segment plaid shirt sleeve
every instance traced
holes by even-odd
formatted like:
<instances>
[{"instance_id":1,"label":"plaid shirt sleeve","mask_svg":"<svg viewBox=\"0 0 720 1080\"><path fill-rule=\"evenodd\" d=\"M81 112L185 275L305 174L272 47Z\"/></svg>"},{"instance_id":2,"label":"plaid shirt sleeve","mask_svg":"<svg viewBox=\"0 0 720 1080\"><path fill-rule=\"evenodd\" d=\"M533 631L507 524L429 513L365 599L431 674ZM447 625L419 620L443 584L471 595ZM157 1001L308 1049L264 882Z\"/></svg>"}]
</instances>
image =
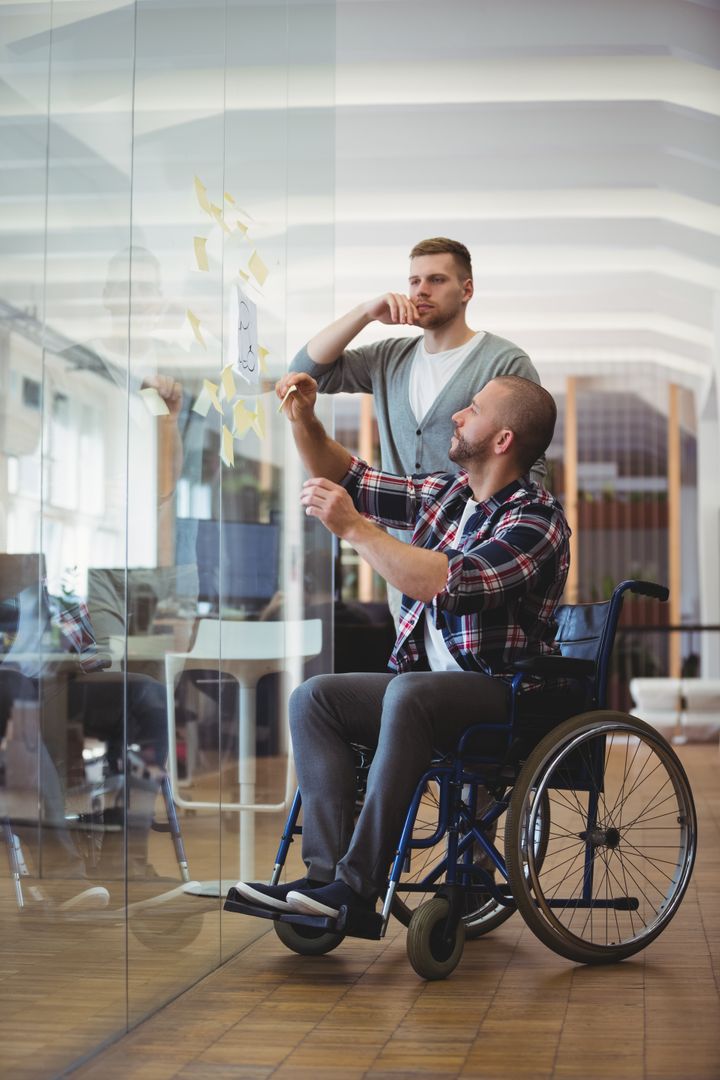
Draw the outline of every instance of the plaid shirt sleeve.
<instances>
[{"instance_id":1,"label":"plaid shirt sleeve","mask_svg":"<svg viewBox=\"0 0 720 1080\"><path fill-rule=\"evenodd\" d=\"M440 474L401 476L375 469L357 457L353 457L347 473L341 482L350 495L357 510L362 514L380 524L397 529L413 530L422 508L424 500L446 485L448 477Z\"/></svg>"},{"instance_id":2,"label":"plaid shirt sleeve","mask_svg":"<svg viewBox=\"0 0 720 1080\"><path fill-rule=\"evenodd\" d=\"M558 559L567 541L567 530L564 518L554 506L535 503L529 506L520 505L506 509L489 538L466 545L464 550L448 548L443 549L449 560L446 588L435 597L437 608L459 615L492 610L501 607L511 610L514 601L534 590L550 570L554 578Z\"/></svg>"}]
</instances>

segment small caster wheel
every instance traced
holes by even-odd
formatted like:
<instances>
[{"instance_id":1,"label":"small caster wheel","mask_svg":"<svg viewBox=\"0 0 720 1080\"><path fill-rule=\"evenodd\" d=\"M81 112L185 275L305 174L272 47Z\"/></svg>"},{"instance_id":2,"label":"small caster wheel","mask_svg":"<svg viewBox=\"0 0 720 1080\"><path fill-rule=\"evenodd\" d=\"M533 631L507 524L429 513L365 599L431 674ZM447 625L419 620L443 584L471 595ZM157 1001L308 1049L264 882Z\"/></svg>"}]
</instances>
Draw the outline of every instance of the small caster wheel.
<instances>
[{"instance_id":1,"label":"small caster wheel","mask_svg":"<svg viewBox=\"0 0 720 1080\"><path fill-rule=\"evenodd\" d=\"M274 924L275 932L285 946L298 954L308 956L318 956L326 954L338 947L344 939L344 934L329 932L311 926L297 925L277 920Z\"/></svg>"},{"instance_id":2,"label":"small caster wheel","mask_svg":"<svg viewBox=\"0 0 720 1080\"><path fill-rule=\"evenodd\" d=\"M455 969L462 955L465 938L465 929L462 919L458 921L453 940L448 942L444 937L449 908L447 900L436 896L416 909L410 921L407 936L407 953L411 964L418 975L427 980L437 980L446 978Z\"/></svg>"}]
</instances>

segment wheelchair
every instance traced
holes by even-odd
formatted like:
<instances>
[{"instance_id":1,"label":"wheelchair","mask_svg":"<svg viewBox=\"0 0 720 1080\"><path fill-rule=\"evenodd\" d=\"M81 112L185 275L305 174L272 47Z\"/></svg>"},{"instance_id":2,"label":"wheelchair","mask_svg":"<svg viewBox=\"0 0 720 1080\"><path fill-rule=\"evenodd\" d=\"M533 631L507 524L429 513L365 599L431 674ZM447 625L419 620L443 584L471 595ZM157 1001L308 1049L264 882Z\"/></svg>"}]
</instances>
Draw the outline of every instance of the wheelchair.
<instances>
[{"instance_id":1,"label":"wheelchair","mask_svg":"<svg viewBox=\"0 0 720 1080\"><path fill-rule=\"evenodd\" d=\"M465 730L454 753L436 758L417 785L396 850L380 912L349 912L343 907L336 919L275 911L245 903L231 888L224 909L270 919L283 944L301 955L322 955L337 947L347 935L381 940L392 915L407 926L407 956L418 975L427 980L445 979L459 963L465 941L489 933L518 911L534 935L552 950L571 961L586 964L611 964L641 951L663 931L677 911L691 878L697 843L696 813L687 776L673 749L656 730L636 717L606 708L610 658L624 596L627 592L666 601L669 590L655 583L631 580L619 583L608 602L559 607L557 639L561 654L531 658L517 663L512 677L509 716L504 724L474 724ZM534 695L520 693L524 684L539 676L579 688L579 695L556 695L556 715L536 715L521 706ZM277 884L291 843L300 832L300 792L296 794L283 831L270 883ZM373 751L357 747L358 802L360 806ZM496 744L491 755L486 748L493 738ZM505 818L503 836L497 826Z\"/></svg>"}]
</instances>

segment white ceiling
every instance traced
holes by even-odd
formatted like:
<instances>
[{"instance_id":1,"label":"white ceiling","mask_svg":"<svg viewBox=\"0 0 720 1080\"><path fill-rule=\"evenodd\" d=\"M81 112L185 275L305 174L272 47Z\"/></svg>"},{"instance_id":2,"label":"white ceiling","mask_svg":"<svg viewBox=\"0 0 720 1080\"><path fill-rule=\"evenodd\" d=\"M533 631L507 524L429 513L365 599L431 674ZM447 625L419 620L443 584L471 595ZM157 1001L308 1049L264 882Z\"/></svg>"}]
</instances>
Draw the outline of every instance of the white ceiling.
<instances>
[{"instance_id":1,"label":"white ceiling","mask_svg":"<svg viewBox=\"0 0 720 1080\"><path fill-rule=\"evenodd\" d=\"M135 238L158 255L167 310L175 324L189 303L219 319L218 278L199 281L190 256L192 234L207 228L191 184L196 172L220 200L224 186L252 213L254 241L272 271L259 307L278 364L286 344L294 349L334 307L336 313L388 288L402 289L410 246L425 236L448 235L465 241L473 255L477 283L469 322L517 340L546 371L650 363L697 387L718 364L718 295L720 291L720 5L679 0L358 0L290 0L188 2L57 2L1 4L0 163L0 231L4 253L0 275L0 299L41 312L73 341L99 337L107 317L101 298L109 258L128 243L130 206L135 217ZM234 235L225 245L224 275L249 254ZM48 73L52 114L50 158L47 154Z\"/></svg>"},{"instance_id":2,"label":"white ceiling","mask_svg":"<svg viewBox=\"0 0 720 1080\"><path fill-rule=\"evenodd\" d=\"M548 375L552 367L591 370L602 364L626 371L628 364L648 361L695 387L718 361L718 330L714 322L720 279L720 6L667 0L593 2L524 0L368 3L340 2L337 15L336 310L389 287L399 288L407 273L406 253L421 237L445 234L464 241L473 253L477 291L468 316L473 327L492 329L522 344Z\"/></svg>"}]
</instances>

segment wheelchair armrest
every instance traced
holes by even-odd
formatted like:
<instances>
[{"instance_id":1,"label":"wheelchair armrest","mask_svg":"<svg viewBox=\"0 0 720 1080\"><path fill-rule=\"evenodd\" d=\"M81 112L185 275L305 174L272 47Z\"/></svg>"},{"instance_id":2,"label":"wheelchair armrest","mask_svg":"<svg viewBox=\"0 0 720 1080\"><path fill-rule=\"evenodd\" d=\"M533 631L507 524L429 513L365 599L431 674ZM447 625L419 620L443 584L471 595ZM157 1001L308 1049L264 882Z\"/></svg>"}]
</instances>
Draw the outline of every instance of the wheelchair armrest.
<instances>
[{"instance_id":1,"label":"wheelchair armrest","mask_svg":"<svg viewBox=\"0 0 720 1080\"><path fill-rule=\"evenodd\" d=\"M556 655L540 655L517 661L512 666L512 670L520 673L551 677L586 678L594 676L596 672L596 665L594 661Z\"/></svg>"}]
</instances>

